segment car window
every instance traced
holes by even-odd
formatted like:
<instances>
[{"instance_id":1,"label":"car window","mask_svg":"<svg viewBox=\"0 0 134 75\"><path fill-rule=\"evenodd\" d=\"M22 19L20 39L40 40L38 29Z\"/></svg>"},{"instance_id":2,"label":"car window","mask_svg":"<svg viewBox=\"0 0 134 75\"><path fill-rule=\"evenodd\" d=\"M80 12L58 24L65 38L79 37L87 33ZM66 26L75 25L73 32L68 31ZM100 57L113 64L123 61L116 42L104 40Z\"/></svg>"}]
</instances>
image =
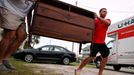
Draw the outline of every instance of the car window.
<instances>
[{"instance_id":1,"label":"car window","mask_svg":"<svg viewBox=\"0 0 134 75\"><path fill-rule=\"evenodd\" d=\"M67 52L63 49L65 48L58 47L55 47L54 50L54 51L63 52Z\"/></svg>"},{"instance_id":2,"label":"car window","mask_svg":"<svg viewBox=\"0 0 134 75\"><path fill-rule=\"evenodd\" d=\"M62 52L66 52L67 51L63 48L60 48Z\"/></svg>"},{"instance_id":3,"label":"car window","mask_svg":"<svg viewBox=\"0 0 134 75\"><path fill-rule=\"evenodd\" d=\"M49 51L49 48L51 47L44 47L40 50L43 51Z\"/></svg>"},{"instance_id":4,"label":"car window","mask_svg":"<svg viewBox=\"0 0 134 75\"><path fill-rule=\"evenodd\" d=\"M49 47L49 50L52 51L53 51L54 47Z\"/></svg>"}]
</instances>

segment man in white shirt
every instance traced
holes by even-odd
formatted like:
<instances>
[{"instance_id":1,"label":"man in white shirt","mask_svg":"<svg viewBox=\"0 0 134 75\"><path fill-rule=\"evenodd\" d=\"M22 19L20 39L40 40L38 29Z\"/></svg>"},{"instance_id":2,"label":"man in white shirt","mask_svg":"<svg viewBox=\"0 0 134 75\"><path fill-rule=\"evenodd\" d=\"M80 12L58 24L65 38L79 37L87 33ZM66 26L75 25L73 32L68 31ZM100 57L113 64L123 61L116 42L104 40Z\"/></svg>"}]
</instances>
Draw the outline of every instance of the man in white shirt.
<instances>
[{"instance_id":1,"label":"man in white shirt","mask_svg":"<svg viewBox=\"0 0 134 75\"><path fill-rule=\"evenodd\" d=\"M0 27L4 29L4 31L2 37L3 37L1 41L0 42L0 71L8 71L15 70L15 66L14 68L9 62L9 58L14 51L16 51L16 50L21 44L25 39L26 37L26 33L25 18L28 14L32 8L32 7L36 0L0 0Z\"/></svg>"}]
</instances>

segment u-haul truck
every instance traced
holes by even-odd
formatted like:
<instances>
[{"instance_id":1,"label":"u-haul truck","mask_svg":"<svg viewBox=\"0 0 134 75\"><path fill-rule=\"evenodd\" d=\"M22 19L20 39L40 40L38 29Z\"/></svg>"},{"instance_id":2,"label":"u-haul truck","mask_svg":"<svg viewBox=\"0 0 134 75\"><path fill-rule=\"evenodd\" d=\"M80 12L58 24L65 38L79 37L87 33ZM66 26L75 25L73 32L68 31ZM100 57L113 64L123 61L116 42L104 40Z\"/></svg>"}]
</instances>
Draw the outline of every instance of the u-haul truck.
<instances>
[{"instance_id":1,"label":"u-haul truck","mask_svg":"<svg viewBox=\"0 0 134 75\"><path fill-rule=\"evenodd\" d=\"M109 35L107 36L113 39L107 43L107 47L108 46L110 50L110 54L109 56L108 63L106 64L112 65L115 70L121 70L119 69L123 66L134 66L134 16L131 17L116 23L109 26L108 33L107 35Z\"/></svg>"}]
</instances>

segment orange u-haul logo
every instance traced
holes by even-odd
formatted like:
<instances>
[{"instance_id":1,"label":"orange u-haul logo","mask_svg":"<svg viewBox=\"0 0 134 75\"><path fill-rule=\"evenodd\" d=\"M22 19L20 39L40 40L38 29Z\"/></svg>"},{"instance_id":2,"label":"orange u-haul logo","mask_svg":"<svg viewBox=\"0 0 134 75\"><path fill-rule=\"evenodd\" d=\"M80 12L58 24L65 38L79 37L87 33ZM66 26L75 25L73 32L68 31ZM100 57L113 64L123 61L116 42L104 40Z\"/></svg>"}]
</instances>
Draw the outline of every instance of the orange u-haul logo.
<instances>
[{"instance_id":1,"label":"orange u-haul logo","mask_svg":"<svg viewBox=\"0 0 134 75\"><path fill-rule=\"evenodd\" d=\"M133 25L125 27L125 28L120 29L107 33L109 34L118 33L118 39L122 39L130 37L134 37L134 23Z\"/></svg>"}]
</instances>

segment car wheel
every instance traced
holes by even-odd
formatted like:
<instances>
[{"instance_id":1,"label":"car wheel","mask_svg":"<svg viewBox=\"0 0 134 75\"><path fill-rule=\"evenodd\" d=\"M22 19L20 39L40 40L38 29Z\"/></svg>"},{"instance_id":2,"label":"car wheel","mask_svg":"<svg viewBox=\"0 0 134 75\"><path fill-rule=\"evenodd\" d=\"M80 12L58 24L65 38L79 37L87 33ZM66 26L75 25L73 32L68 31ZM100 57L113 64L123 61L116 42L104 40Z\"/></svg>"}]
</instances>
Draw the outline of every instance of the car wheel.
<instances>
[{"instance_id":1,"label":"car wheel","mask_svg":"<svg viewBox=\"0 0 134 75\"><path fill-rule=\"evenodd\" d=\"M98 68L99 68L101 64L101 61L98 60L95 64L97 69Z\"/></svg>"},{"instance_id":2,"label":"car wheel","mask_svg":"<svg viewBox=\"0 0 134 75\"><path fill-rule=\"evenodd\" d=\"M24 61L29 62L29 63L33 61L33 55L31 54L26 54L24 58Z\"/></svg>"},{"instance_id":3,"label":"car wheel","mask_svg":"<svg viewBox=\"0 0 134 75\"><path fill-rule=\"evenodd\" d=\"M95 60L95 62L96 68L100 68L101 62L101 58L99 57L98 56Z\"/></svg>"},{"instance_id":4,"label":"car wheel","mask_svg":"<svg viewBox=\"0 0 134 75\"><path fill-rule=\"evenodd\" d=\"M68 65L70 63L70 59L68 57L64 57L66 58L63 58L62 62L64 65Z\"/></svg>"},{"instance_id":5,"label":"car wheel","mask_svg":"<svg viewBox=\"0 0 134 75\"><path fill-rule=\"evenodd\" d=\"M119 71L121 68L121 66L119 65L114 65L113 67L115 71Z\"/></svg>"}]
</instances>

